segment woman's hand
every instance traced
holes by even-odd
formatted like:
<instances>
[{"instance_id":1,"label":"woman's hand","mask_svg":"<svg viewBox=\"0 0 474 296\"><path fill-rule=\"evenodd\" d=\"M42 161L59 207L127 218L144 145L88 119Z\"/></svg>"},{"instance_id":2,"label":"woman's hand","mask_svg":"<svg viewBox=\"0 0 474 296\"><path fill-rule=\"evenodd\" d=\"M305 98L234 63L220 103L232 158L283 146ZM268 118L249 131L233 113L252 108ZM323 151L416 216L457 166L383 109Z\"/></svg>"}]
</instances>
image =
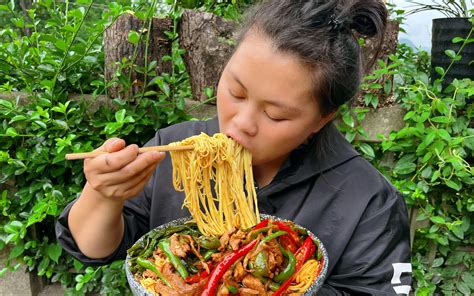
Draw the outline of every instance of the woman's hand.
<instances>
[{"instance_id":1,"label":"woman's hand","mask_svg":"<svg viewBox=\"0 0 474 296\"><path fill-rule=\"evenodd\" d=\"M111 138L96 150L109 152L108 154L104 154L84 161L84 172L89 186L95 191L97 195L112 201L122 202L135 196L144 188L147 182L152 175L156 166L166 155L162 152L147 152L142 154L138 154L138 146L134 144L127 146L124 140L116 138Z\"/></svg>"}]
</instances>

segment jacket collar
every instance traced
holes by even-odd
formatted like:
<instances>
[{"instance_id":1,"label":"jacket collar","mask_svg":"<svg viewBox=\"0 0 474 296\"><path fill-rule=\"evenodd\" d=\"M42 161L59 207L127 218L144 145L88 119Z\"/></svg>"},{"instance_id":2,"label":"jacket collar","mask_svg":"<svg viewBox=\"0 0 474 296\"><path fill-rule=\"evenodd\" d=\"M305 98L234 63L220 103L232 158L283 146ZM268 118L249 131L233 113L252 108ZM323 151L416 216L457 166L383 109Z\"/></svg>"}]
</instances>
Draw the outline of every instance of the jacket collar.
<instances>
[{"instance_id":1,"label":"jacket collar","mask_svg":"<svg viewBox=\"0 0 474 296\"><path fill-rule=\"evenodd\" d=\"M318 141L321 141L319 135L316 135L306 143L298 147L292 152L279 171L272 182L268 185L262 188L259 192L259 196L267 196L283 189L287 187L304 181L310 178L320 175L337 167L355 157L359 156L359 154L337 129L332 122L325 127L327 136L327 146L319 145ZM324 151L320 151L321 146L324 147Z\"/></svg>"}]
</instances>

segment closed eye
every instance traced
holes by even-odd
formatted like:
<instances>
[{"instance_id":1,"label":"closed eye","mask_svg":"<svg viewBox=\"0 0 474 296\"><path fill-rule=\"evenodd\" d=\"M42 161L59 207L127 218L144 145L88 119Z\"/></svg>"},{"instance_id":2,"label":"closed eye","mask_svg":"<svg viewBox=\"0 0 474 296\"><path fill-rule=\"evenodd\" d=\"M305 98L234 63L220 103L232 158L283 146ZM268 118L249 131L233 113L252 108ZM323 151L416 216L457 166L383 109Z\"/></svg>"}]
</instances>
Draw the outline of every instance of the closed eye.
<instances>
[{"instance_id":1,"label":"closed eye","mask_svg":"<svg viewBox=\"0 0 474 296\"><path fill-rule=\"evenodd\" d=\"M264 112L269 119L276 122L279 122L287 120L286 118L282 118L274 117L270 116L267 112Z\"/></svg>"},{"instance_id":2,"label":"closed eye","mask_svg":"<svg viewBox=\"0 0 474 296\"><path fill-rule=\"evenodd\" d=\"M241 99L245 99L245 97L243 96L238 95L234 94L230 89L228 91L231 96L235 98L240 100Z\"/></svg>"}]
</instances>

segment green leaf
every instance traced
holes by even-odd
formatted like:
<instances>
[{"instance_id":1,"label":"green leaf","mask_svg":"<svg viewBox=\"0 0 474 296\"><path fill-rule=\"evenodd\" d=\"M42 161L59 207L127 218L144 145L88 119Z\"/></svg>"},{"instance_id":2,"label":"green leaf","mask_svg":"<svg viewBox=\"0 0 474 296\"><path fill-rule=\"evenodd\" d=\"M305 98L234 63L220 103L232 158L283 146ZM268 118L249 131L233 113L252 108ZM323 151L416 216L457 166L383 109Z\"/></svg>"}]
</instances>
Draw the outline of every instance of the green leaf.
<instances>
[{"instance_id":1,"label":"green leaf","mask_svg":"<svg viewBox=\"0 0 474 296\"><path fill-rule=\"evenodd\" d=\"M432 265L433 268L440 267L444 262L444 258L440 257L435 259L434 258Z\"/></svg>"},{"instance_id":2,"label":"green leaf","mask_svg":"<svg viewBox=\"0 0 474 296\"><path fill-rule=\"evenodd\" d=\"M452 39L452 43L455 43L464 42L465 39L460 37L456 37Z\"/></svg>"},{"instance_id":3,"label":"green leaf","mask_svg":"<svg viewBox=\"0 0 474 296\"><path fill-rule=\"evenodd\" d=\"M451 121L449 117L445 116L435 116L437 117L433 117L432 116L431 121L439 123L449 123Z\"/></svg>"},{"instance_id":4,"label":"green leaf","mask_svg":"<svg viewBox=\"0 0 474 296\"><path fill-rule=\"evenodd\" d=\"M449 58L454 59L456 57L456 53L452 50L445 50L445 53Z\"/></svg>"},{"instance_id":5,"label":"green leaf","mask_svg":"<svg viewBox=\"0 0 474 296\"><path fill-rule=\"evenodd\" d=\"M17 115L13 117L9 122L9 124L14 123L12 122L22 121L27 119L27 117L23 115Z\"/></svg>"},{"instance_id":6,"label":"green leaf","mask_svg":"<svg viewBox=\"0 0 474 296\"><path fill-rule=\"evenodd\" d=\"M115 114L115 118L118 123L122 123L124 121L126 113L126 110L124 109L122 109L118 111Z\"/></svg>"},{"instance_id":7,"label":"green leaf","mask_svg":"<svg viewBox=\"0 0 474 296\"><path fill-rule=\"evenodd\" d=\"M441 67L437 66L439 67L435 67L435 71L441 76L445 75L445 70Z\"/></svg>"},{"instance_id":8,"label":"green leaf","mask_svg":"<svg viewBox=\"0 0 474 296\"><path fill-rule=\"evenodd\" d=\"M67 49L67 45L65 41L61 39L58 39L54 44L56 48L57 48L62 51L66 51Z\"/></svg>"},{"instance_id":9,"label":"green leaf","mask_svg":"<svg viewBox=\"0 0 474 296\"><path fill-rule=\"evenodd\" d=\"M451 230L453 234L457 237L461 239L464 239L464 232L460 226L455 225L453 226L452 226Z\"/></svg>"},{"instance_id":10,"label":"green leaf","mask_svg":"<svg viewBox=\"0 0 474 296\"><path fill-rule=\"evenodd\" d=\"M8 127L10 128L7 128L6 133L6 135L11 137L15 137L19 135L16 130L16 129L12 127Z\"/></svg>"},{"instance_id":11,"label":"green leaf","mask_svg":"<svg viewBox=\"0 0 474 296\"><path fill-rule=\"evenodd\" d=\"M354 119L351 114L352 113L348 112L344 114L342 120L343 118L343 122L349 126L353 128L355 125Z\"/></svg>"},{"instance_id":12,"label":"green leaf","mask_svg":"<svg viewBox=\"0 0 474 296\"><path fill-rule=\"evenodd\" d=\"M431 177L431 182L432 182L436 181L439 177L440 175L440 171L438 170L439 171L435 171L433 174L432 179Z\"/></svg>"},{"instance_id":13,"label":"green leaf","mask_svg":"<svg viewBox=\"0 0 474 296\"><path fill-rule=\"evenodd\" d=\"M24 252L25 248L23 243L21 243L17 245L10 251L9 258L11 260L18 257L19 256Z\"/></svg>"},{"instance_id":14,"label":"green leaf","mask_svg":"<svg viewBox=\"0 0 474 296\"><path fill-rule=\"evenodd\" d=\"M47 125L43 122L38 120L35 120L34 123L40 127L44 129L47 129Z\"/></svg>"},{"instance_id":15,"label":"green leaf","mask_svg":"<svg viewBox=\"0 0 474 296\"><path fill-rule=\"evenodd\" d=\"M62 252L62 247L58 244L52 244L47 247L47 252L50 259L57 263L58 263L58 260Z\"/></svg>"},{"instance_id":16,"label":"green leaf","mask_svg":"<svg viewBox=\"0 0 474 296\"><path fill-rule=\"evenodd\" d=\"M439 216L432 216L434 217L430 217L430 220L435 223L441 224L445 224L446 223L445 219Z\"/></svg>"},{"instance_id":17,"label":"green leaf","mask_svg":"<svg viewBox=\"0 0 474 296\"><path fill-rule=\"evenodd\" d=\"M140 34L138 32L131 30L130 30L128 34L128 41L133 44L137 45L140 39Z\"/></svg>"},{"instance_id":18,"label":"green leaf","mask_svg":"<svg viewBox=\"0 0 474 296\"><path fill-rule=\"evenodd\" d=\"M448 258L446 261L445 265L456 265L462 262L464 257L465 252L453 252Z\"/></svg>"},{"instance_id":19,"label":"green leaf","mask_svg":"<svg viewBox=\"0 0 474 296\"><path fill-rule=\"evenodd\" d=\"M375 158L375 154L373 149L369 144L365 143L361 143L359 147L363 153L371 158Z\"/></svg>"},{"instance_id":20,"label":"green leaf","mask_svg":"<svg viewBox=\"0 0 474 296\"><path fill-rule=\"evenodd\" d=\"M468 285L470 289L474 289L474 274L471 274L471 272L463 272L461 278L462 276L462 280Z\"/></svg>"},{"instance_id":21,"label":"green leaf","mask_svg":"<svg viewBox=\"0 0 474 296\"><path fill-rule=\"evenodd\" d=\"M457 284L456 287L459 291L460 292L464 294L462 295L472 295L471 293L471 289L469 287L466 283L461 282Z\"/></svg>"},{"instance_id":22,"label":"green leaf","mask_svg":"<svg viewBox=\"0 0 474 296\"><path fill-rule=\"evenodd\" d=\"M460 181L455 182L457 181L450 180L446 180L446 185L451 188L457 191L460 191L462 187L462 185L458 182Z\"/></svg>"}]
</instances>

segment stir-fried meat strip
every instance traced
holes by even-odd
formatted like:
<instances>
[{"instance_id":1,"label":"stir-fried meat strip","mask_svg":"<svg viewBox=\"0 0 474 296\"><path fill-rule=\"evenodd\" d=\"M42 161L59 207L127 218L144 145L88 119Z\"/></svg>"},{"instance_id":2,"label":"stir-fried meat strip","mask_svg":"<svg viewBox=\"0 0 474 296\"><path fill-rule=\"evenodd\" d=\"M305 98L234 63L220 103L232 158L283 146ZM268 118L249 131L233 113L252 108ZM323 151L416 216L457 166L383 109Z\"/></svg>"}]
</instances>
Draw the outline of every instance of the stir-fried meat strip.
<instances>
[{"instance_id":1,"label":"stir-fried meat strip","mask_svg":"<svg viewBox=\"0 0 474 296\"><path fill-rule=\"evenodd\" d=\"M182 239L180 235L176 233L174 233L170 238L170 249L173 254L177 256L182 258L186 257L186 253L191 250L191 248L187 242L188 240L186 239Z\"/></svg>"},{"instance_id":2,"label":"stir-fried meat strip","mask_svg":"<svg viewBox=\"0 0 474 296\"><path fill-rule=\"evenodd\" d=\"M161 281L157 281L155 285L155 290L163 295L178 296L200 296L206 284L206 281L201 281L197 283L193 284L187 284L180 275L173 270L174 269L171 264L167 262L162 267L160 271L163 275L170 283L173 288L170 288Z\"/></svg>"},{"instance_id":3,"label":"stir-fried meat strip","mask_svg":"<svg viewBox=\"0 0 474 296\"><path fill-rule=\"evenodd\" d=\"M157 279L158 277L153 271L146 269L143 273L143 277L146 278L148 278Z\"/></svg>"},{"instance_id":4,"label":"stir-fried meat strip","mask_svg":"<svg viewBox=\"0 0 474 296\"><path fill-rule=\"evenodd\" d=\"M227 285L222 284L222 286L221 284L217 291L217 296L226 296L231 294L226 286Z\"/></svg>"},{"instance_id":5,"label":"stir-fried meat strip","mask_svg":"<svg viewBox=\"0 0 474 296\"><path fill-rule=\"evenodd\" d=\"M254 290L249 288L239 288L238 291L238 295L241 296L251 296L260 295L259 291Z\"/></svg>"},{"instance_id":6,"label":"stir-fried meat strip","mask_svg":"<svg viewBox=\"0 0 474 296\"><path fill-rule=\"evenodd\" d=\"M242 240L246 238L246 233L241 230L236 231L238 232L232 234L229 240L229 244L234 251L239 249L240 243L241 245Z\"/></svg>"},{"instance_id":7,"label":"stir-fried meat strip","mask_svg":"<svg viewBox=\"0 0 474 296\"><path fill-rule=\"evenodd\" d=\"M258 294L261 295L266 295L265 288L264 284L261 281L261 280L249 274L245 276L242 282L244 285L244 286L253 290L258 291Z\"/></svg>"},{"instance_id":8,"label":"stir-fried meat strip","mask_svg":"<svg viewBox=\"0 0 474 296\"><path fill-rule=\"evenodd\" d=\"M240 261L235 265L234 274L233 272L233 277L236 281L241 282L243 278L244 278L247 273L244 269L241 261Z\"/></svg>"},{"instance_id":9,"label":"stir-fried meat strip","mask_svg":"<svg viewBox=\"0 0 474 296\"><path fill-rule=\"evenodd\" d=\"M220 239L221 247L220 246L219 251L221 251L225 250L232 235L236 230L236 229L234 226L233 228L229 230L222 235Z\"/></svg>"},{"instance_id":10,"label":"stir-fried meat strip","mask_svg":"<svg viewBox=\"0 0 474 296\"><path fill-rule=\"evenodd\" d=\"M265 244L263 248L267 251L267 265L270 272L270 273L274 273L277 269L281 268L282 264L284 263L284 259L277 242L275 240L271 240Z\"/></svg>"}]
</instances>

